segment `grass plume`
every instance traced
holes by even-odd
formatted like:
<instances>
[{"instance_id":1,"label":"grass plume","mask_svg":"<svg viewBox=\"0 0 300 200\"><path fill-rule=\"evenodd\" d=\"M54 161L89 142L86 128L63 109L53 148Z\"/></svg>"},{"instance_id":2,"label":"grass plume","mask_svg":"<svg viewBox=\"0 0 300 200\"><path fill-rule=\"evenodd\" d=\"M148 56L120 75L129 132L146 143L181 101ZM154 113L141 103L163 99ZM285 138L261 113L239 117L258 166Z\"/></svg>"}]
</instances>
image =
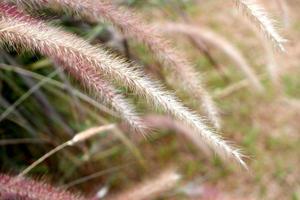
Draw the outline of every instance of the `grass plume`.
<instances>
[{"instance_id":1,"label":"grass plume","mask_svg":"<svg viewBox=\"0 0 300 200\"><path fill-rule=\"evenodd\" d=\"M202 85L200 78L200 74L195 71L193 67L185 57L185 55L181 52L177 52L161 35L153 26L146 24L135 14L123 8L118 7L109 1L105 0L97 1L88 0L84 1L78 0L32 0L28 1L22 0L7 0L19 3L19 5L33 7L38 6L46 7L58 10L66 10L92 21L98 21L103 19L111 23L127 36L132 38L147 46L160 62L171 70L175 77L181 79L182 85L197 101L201 102L203 110L207 113L208 118L218 130L221 126L218 110L209 94Z\"/></svg>"},{"instance_id":2,"label":"grass plume","mask_svg":"<svg viewBox=\"0 0 300 200\"><path fill-rule=\"evenodd\" d=\"M67 68L80 80L94 88L96 87L96 92L100 95L107 95L103 97L111 98L111 92L106 93L102 91L97 91L102 84L99 85L99 73L108 80L114 80L133 91L137 96L145 98L152 107L164 110L175 118L194 130L202 138L203 142L209 146L219 154L222 158L233 158L241 164L246 167L242 159L239 151L233 148L217 134L208 127L198 115L191 111L180 103L175 96L164 90L160 84L146 76L138 69L139 67L129 63L124 60L106 52L101 48L97 48L92 46L85 41L73 35L64 32L58 29L40 23L28 23L28 26L22 26L17 29L12 29L5 31L0 34L0 38L12 45L25 47L27 49L38 51L45 55L52 57L58 57L58 59L65 59L64 64L74 65L74 68ZM20 23L24 23L24 20L19 21L19 17L12 16L0 5L0 9L2 16L0 26L2 28L10 27ZM130 122L135 123L140 122L128 112L124 117L126 120L131 119ZM139 126L134 123L133 127ZM117 101L115 106L119 105ZM65 57L60 56L65 54ZM90 81L93 81L91 85Z\"/></svg>"},{"instance_id":3,"label":"grass plume","mask_svg":"<svg viewBox=\"0 0 300 200\"><path fill-rule=\"evenodd\" d=\"M275 27L272 19L270 19L266 10L254 0L233 0L236 4L248 17L264 34L268 38L272 41L274 45L280 49L281 51L285 51L284 45L283 45L286 41L277 31Z\"/></svg>"},{"instance_id":4,"label":"grass plume","mask_svg":"<svg viewBox=\"0 0 300 200\"><path fill-rule=\"evenodd\" d=\"M143 133L145 128L137 114L135 112L133 107L124 99L122 95L117 93L115 89L108 83L102 79L100 74L88 59L82 59L82 55L75 50L71 51L72 47L72 41L77 39L69 35L69 34L58 29L54 29L31 17L20 12L13 6L0 3L0 9L2 17L0 25L2 32L0 32L2 41L6 41L11 46L18 48L23 47L28 50L37 51L53 59L62 66L68 72L85 86L96 99L103 101L106 105L110 105L115 111L119 113L122 117L135 131ZM78 49L80 49L80 41L78 41ZM64 44L69 42L69 46ZM11 27L8 30L7 27Z\"/></svg>"},{"instance_id":5,"label":"grass plume","mask_svg":"<svg viewBox=\"0 0 300 200\"><path fill-rule=\"evenodd\" d=\"M0 197L11 197L9 198L14 199L35 200L33 199L39 200L43 199L44 200L85 200L85 198L80 196L81 195L75 195L61 189L52 187L48 184L42 182L38 182L27 178L21 177L13 177L8 175L2 174L0 174Z\"/></svg>"}]
</instances>

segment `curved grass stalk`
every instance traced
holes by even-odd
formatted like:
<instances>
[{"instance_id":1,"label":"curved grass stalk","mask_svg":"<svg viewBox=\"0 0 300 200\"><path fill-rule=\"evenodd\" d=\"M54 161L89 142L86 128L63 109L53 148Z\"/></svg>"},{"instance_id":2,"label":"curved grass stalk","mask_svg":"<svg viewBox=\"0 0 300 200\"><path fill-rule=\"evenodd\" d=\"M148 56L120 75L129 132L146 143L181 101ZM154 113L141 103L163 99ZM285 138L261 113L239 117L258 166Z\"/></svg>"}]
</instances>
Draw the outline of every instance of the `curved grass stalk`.
<instances>
[{"instance_id":1,"label":"curved grass stalk","mask_svg":"<svg viewBox=\"0 0 300 200\"><path fill-rule=\"evenodd\" d=\"M2 113L1 112L0 118L0 122L2 121L9 115L13 112L14 112L16 108L28 98L37 90L45 84L51 79L55 76L57 75L58 71L56 70L50 74L25 93L16 101L11 105Z\"/></svg>"},{"instance_id":2,"label":"curved grass stalk","mask_svg":"<svg viewBox=\"0 0 300 200\"><path fill-rule=\"evenodd\" d=\"M264 34L267 38L272 41L274 45L280 49L281 51L285 51L285 49L283 45L287 40L282 37L277 31L274 25L273 20L269 18L268 14L265 9L261 6L254 0L233 0L236 4L248 17Z\"/></svg>"},{"instance_id":3,"label":"curved grass stalk","mask_svg":"<svg viewBox=\"0 0 300 200\"><path fill-rule=\"evenodd\" d=\"M200 117L181 104L175 96L163 90L160 84L145 76L142 72L138 70L139 67L129 63L122 59L109 54L101 48L93 47L83 40L75 36L66 33L56 28L44 25L40 22L39 24L35 23L28 23L28 26L23 26L17 29L13 29L0 33L0 38L15 46L21 46L31 50L38 51L45 55L57 57L63 60L74 68L68 68L73 74L78 76L79 80L83 81L91 87L96 89L95 91L106 97L111 99L112 94L101 91L97 88L99 84L98 80L99 72L101 72L104 78L111 81L115 80L133 91L138 97L144 97L154 108L162 109L197 132L202 139L204 143L208 145L224 158L233 158L245 167L247 166L242 159L239 151L233 148L217 134L209 129ZM0 22L0 27L9 27L20 23L20 21L6 14L4 10L0 10L3 15ZM132 118L131 114L126 114L124 118ZM137 119L132 122L136 123ZM93 84L89 83L93 80ZM62 57L63 54L67 57Z\"/></svg>"},{"instance_id":4,"label":"curved grass stalk","mask_svg":"<svg viewBox=\"0 0 300 200\"><path fill-rule=\"evenodd\" d=\"M73 146L90 138L96 135L96 134L111 130L117 127L116 126L115 124L109 124L111 125L107 125L98 127L94 127L86 130L77 134L70 140L56 147L44 155L34 162L20 173L19 176L24 176L27 174L34 168L41 163L54 154L68 146Z\"/></svg>"},{"instance_id":5,"label":"curved grass stalk","mask_svg":"<svg viewBox=\"0 0 300 200\"><path fill-rule=\"evenodd\" d=\"M186 88L186 91L198 101L201 102L203 109L214 126L215 128L220 129L221 126L219 114L218 110L209 94L202 85L201 80L201 76L195 71L193 66L188 61L185 57L186 57L182 52L178 52L160 35L159 31L152 26L144 23L138 16L127 10L116 6L109 1L105 0L98 1L88 0L84 1L80 0L6 0L9 2L17 2L20 6L33 7L39 6L60 10L69 11L78 15L91 21L98 21L103 19L111 23L126 35L146 45L159 61L171 70L175 77L181 80L183 88Z\"/></svg>"},{"instance_id":6,"label":"curved grass stalk","mask_svg":"<svg viewBox=\"0 0 300 200\"><path fill-rule=\"evenodd\" d=\"M37 136L37 133L35 129L23 115L23 114L16 110L11 114L11 117L8 117L8 120L10 120L19 125L19 126L24 128L32 137ZM11 106L11 103L6 100L3 96L0 96L0 108L4 110ZM42 78L41 80L43 80Z\"/></svg>"},{"instance_id":7,"label":"curved grass stalk","mask_svg":"<svg viewBox=\"0 0 300 200\"><path fill-rule=\"evenodd\" d=\"M67 71L83 84L97 100L101 100L106 104L111 106L114 110L120 114L122 119L124 119L135 131L143 133L145 131L145 127L131 105L125 101L122 95L116 93L115 89L105 81L101 79L101 75L92 65L89 60L85 60L81 58L82 55L75 51L69 51L64 47L65 39L68 35L67 33L49 28L41 22L26 15L20 12L13 6L5 4L0 4L0 11L2 16L1 25L1 29L8 27L13 27L17 26L17 28L13 28L0 32L1 39L16 48L23 47L28 50L37 51L53 59L62 66ZM73 49L72 44L73 38L71 37L69 41L69 48Z\"/></svg>"},{"instance_id":8,"label":"curved grass stalk","mask_svg":"<svg viewBox=\"0 0 300 200\"><path fill-rule=\"evenodd\" d=\"M110 115L114 117L119 118L120 116L116 112L90 97L85 94L74 88L72 88L72 91L76 97L89 104ZM41 81L45 79L47 77L40 74L18 67L9 65L1 64L0 65L0 69L1 69L9 71L13 71L13 72L28 76ZM63 90L67 90L68 88L69 87L65 84L53 79L48 79L47 84L49 84Z\"/></svg>"},{"instance_id":9,"label":"curved grass stalk","mask_svg":"<svg viewBox=\"0 0 300 200\"><path fill-rule=\"evenodd\" d=\"M214 32L206 28L201 27L201 28L192 25L188 25L177 23L166 23L159 25L159 26L162 31L173 33L179 33L193 37L197 40L201 39L203 41L212 45L221 50L231 58L245 75L249 80L250 81L252 86L256 91L261 92L264 90L262 85L257 77L255 73L249 65L243 55L232 45L226 39Z\"/></svg>"},{"instance_id":10,"label":"curved grass stalk","mask_svg":"<svg viewBox=\"0 0 300 200\"><path fill-rule=\"evenodd\" d=\"M64 189L67 189L73 187L77 185L82 184L91 180L94 179L98 178L104 175L112 173L117 172L122 169L125 169L130 167L134 164L135 164L134 162L130 162L128 163L111 167L107 168L109 169L102 170L86 176L83 176L66 184L62 185L63 190Z\"/></svg>"}]
</instances>

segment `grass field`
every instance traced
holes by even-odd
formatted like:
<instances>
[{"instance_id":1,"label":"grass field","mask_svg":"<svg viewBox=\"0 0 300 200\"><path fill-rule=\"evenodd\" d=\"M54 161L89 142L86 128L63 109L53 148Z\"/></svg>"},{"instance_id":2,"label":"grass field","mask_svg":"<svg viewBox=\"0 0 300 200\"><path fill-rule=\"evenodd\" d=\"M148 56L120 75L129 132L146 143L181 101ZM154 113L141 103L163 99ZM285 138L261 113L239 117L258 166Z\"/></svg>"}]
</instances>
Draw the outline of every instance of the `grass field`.
<instances>
[{"instance_id":1,"label":"grass field","mask_svg":"<svg viewBox=\"0 0 300 200\"><path fill-rule=\"evenodd\" d=\"M192 135L191 130L164 114L161 110L155 111L125 87L119 86L118 91L128 98L145 120L153 129L145 135L134 133L124 124L118 115L102 104L89 98L89 88L83 87L69 74L62 71L59 66L50 59L39 54L34 54L27 51L18 52L4 48L0 50L0 166L1 172L15 175L19 173L50 150L70 139L75 134L93 127L116 123L118 127L100 134L79 144L67 147L51 156L32 169L27 176L48 182L88 196L103 193L106 199L117 199L117 194L130 196L130 192L142 191L144 180L151 180L167 169L175 170L182 178L174 184L166 180L171 186L148 182L150 186L146 190L160 188L164 191L145 199L186 199L199 200L204 199L219 200L281 199L296 200L300 199L300 84L300 4L297 0L275 1L259 1L278 22L279 32L289 41L285 43L286 52L281 52L267 43L265 38L230 1L212 0L208 1L198 0L177 1L160 0L137 1L123 1L122 6L136 10L146 21L157 26L179 51L185 53L198 72L202 74L203 82L219 109L222 126L220 134L242 150L248 170L229 159L222 159ZM59 15L50 10L43 10L39 16L55 25L84 38L94 45L102 44L115 53L139 64L148 75L163 82L165 87L173 92L189 107L205 116L205 111L199 108L199 102L190 96L186 89L180 89L181 82L178 77L172 78L170 70L162 67L145 47L132 38L126 38L108 23L88 23L81 19L63 14ZM181 25L195 28L199 31L207 29L219 35L238 50L262 84L264 90L259 92L238 65L238 61L226 54L218 41L214 44L192 35L175 32L164 31L167 22L172 23L177 28ZM269 69L275 69L279 79L273 81ZM285 2L284 7L277 2Z\"/></svg>"}]
</instances>

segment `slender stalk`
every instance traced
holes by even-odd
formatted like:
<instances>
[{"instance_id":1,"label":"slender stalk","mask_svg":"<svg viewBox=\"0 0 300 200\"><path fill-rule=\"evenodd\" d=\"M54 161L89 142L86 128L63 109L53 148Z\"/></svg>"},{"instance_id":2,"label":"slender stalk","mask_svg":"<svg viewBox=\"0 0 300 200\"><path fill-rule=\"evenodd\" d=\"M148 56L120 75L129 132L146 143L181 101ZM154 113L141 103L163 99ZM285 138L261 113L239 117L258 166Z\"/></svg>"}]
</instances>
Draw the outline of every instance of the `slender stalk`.
<instances>
[{"instance_id":1,"label":"slender stalk","mask_svg":"<svg viewBox=\"0 0 300 200\"><path fill-rule=\"evenodd\" d=\"M9 115L22 103L28 98L37 90L45 84L52 78L58 74L57 70L53 72L49 75L49 76L42 80L38 83L35 85L23 95L20 98L7 108L6 109L0 116L0 122L2 121Z\"/></svg>"},{"instance_id":2,"label":"slender stalk","mask_svg":"<svg viewBox=\"0 0 300 200\"><path fill-rule=\"evenodd\" d=\"M90 97L85 94L74 88L72 88L72 91L76 97L77 97L81 100L97 108L103 112L104 112L117 118L121 117L116 112ZM28 76L37 80L42 80L47 77L46 76L24 69L14 66L2 64L0 64L0 69L8 71L13 71L13 72L27 76ZM68 91L68 86L65 84L53 79L50 79L46 82L49 84L60 89Z\"/></svg>"},{"instance_id":3,"label":"slender stalk","mask_svg":"<svg viewBox=\"0 0 300 200\"><path fill-rule=\"evenodd\" d=\"M101 48L93 47L83 40L75 36L66 33L58 29L40 23L28 23L28 26L23 26L17 29L13 29L0 33L0 38L4 41L6 41L15 46L20 46L29 49L41 52L42 54L54 57L63 61L67 69L80 80L93 89L94 92L111 100L113 107L118 107L120 112L123 114L125 119L129 118L134 127L139 127L141 123L131 113L123 112L123 105L120 109L119 97L110 91L105 91L107 87L103 87L103 83L99 80L99 72L108 80L112 81L114 80L130 89L139 97L143 97L155 108L161 109L170 114L175 118L182 122L199 134L203 141L220 155L225 158L233 158L245 167L246 167L239 151L233 148L225 141L213 131L209 129L200 117L181 104L175 96L163 90L161 85L147 77L138 69L139 67L129 63L122 59L109 54ZM13 25L21 23L17 18L6 13L8 12L0 6L0 11L3 15L0 23L0 27L9 27ZM69 68L70 64L73 68Z\"/></svg>"},{"instance_id":4,"label":"slender stalk","mask_svg":"<svg viewBox=\"0 0 300 200\"><path fill-rule=\"evenodd\" d=\"M63 67L67 71L82 83L96 99L102 101L106 104L111 106L135 131L143 133L145 128L137 114L135 112L134 108L129 103L125 101L122 95L117 93L115 89L108 82L101 79L102 76L99 72L88 59L84 59L81 54L74 49L72 43L76 38L68 35L68 33L53 29L47 26L41 22L17 10L16 7L6 4L0 3L0 10L2 17L1 24L1 28L12 27L17 26L17 28L11 28L0 33L2 40L17 48L24 47L28 50L37 51L53 59ZM85 50L81 48L81 40L79 40L77 48L82 51ZM64 39L69 39L69 42L68 42ZM69 43L69 46L64 44Z\"/></svg>"},{"instance_id":5,"label":"slender stalk","mask_svg":"<svg viewBox=\"0 0 300 200\"><path fill-rule=\"evenodd\" d=\"M116 124L113 124L109 125L91 128L77 134L71 139L60 145L51 150L34 162L20 173L19 176L24 176L27 174L34 168L48 158L54 154L68 146L73 146L78 143L81 142L82 142L96 135L96 134L111 130L115 128L116 128Z\"/></svg>"},{"instance_id":6,"label":"slender stalk","mask_svg":"<svg viewBox=\"0 0 300 200\"><path fill-rule=\"evenodd\" d=\"M209 94L202 85L200 74L195 71L194 67L190 64L183 52L179 52L170 45L162 36L159 31L152 26L144 23L137 14L132 14L133 12L123 8L115 6L111 1L105 0L98 1L90 0L28 0L5 0L9 2L17 2L19 5L39 9L40 6L54 9L71 11L73 13L91 21L98 21L103 19L111 23L127 36L135 39L141 43L146 45L156 58L163 64L170 69L176 79L179 78L182 83L182 87L192 96L198 101L201 102L203 110L207 113L208 118L217 130L221 127L218 110Z\"/></svg>"}]
</instances>

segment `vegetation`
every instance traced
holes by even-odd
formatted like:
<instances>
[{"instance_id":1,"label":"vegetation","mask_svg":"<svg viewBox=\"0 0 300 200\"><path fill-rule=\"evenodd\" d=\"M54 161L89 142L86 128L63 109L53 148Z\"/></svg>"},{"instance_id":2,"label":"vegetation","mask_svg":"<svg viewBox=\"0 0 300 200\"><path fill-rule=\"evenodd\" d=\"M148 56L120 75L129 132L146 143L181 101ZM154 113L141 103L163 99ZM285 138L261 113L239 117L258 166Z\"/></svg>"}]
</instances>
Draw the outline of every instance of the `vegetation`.
<instances>
[{"instance_id":1,"label":"vegetation","mask_svg":"<svg viewBox=\"0 0 300 200\"><path fill-rule=\"evenodd\" d=\"M298 176L288 180L288 174L297 174L296 164L300 161L292 155L298 152L299 137L293 136L299 127L296 120L299 115L299 81L294 77L299 71L295 67L298 63L285 60L297 60L297 38L293 45L279 33L267 11L281 13L278 17L284 26L284 35L290 40L296 38L298 15L293 12L300 4L279 0L272 2L260 2L252 0L236 0L225 2L212 1L178 0L170 5L167 1L141 1L21 0L3 0L0 4L0 39L3 43L0 57L2 62L0 66L1 92L0 104L2 111L0 117L1 127L0 154L2 173L12 173L17 175L0 175L0 198L5 199L168 199L272 199L276 198L299 199ZM290 187L273 194L265 183L269 181L277 186L287 182ZM44 176L41 181L34 181L26 177L31 176L35 179L40 175ZM70 188L81 195L74 195L65 191ZM226 140L236 143L242 148L237 148ZM60 189L42 183L51 182ZM287 156L287 162L283 163L278 160ZM207 177L199 182L198 177ZM156 172L156 176L148 178Z\"/></svg>"}]
</instances>

